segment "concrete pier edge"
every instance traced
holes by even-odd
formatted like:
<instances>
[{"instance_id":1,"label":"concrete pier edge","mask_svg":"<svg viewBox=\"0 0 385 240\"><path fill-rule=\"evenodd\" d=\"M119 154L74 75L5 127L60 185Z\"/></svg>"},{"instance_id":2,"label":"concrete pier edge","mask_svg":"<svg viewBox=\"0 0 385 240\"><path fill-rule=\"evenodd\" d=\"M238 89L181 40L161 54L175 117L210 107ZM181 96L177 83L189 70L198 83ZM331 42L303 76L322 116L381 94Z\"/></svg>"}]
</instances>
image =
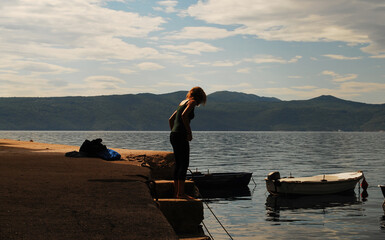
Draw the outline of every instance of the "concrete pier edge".
<instances>
[{"instance_id":1,"label":"concrete pier edge","mask_svg":"<svg viewBox=\"0 0 385 240\"><path fill-rule=\"evenodd\" d=\"M172 227L153 200L146 182L151 176L149 168L141 167L143 161L137 160L132 160L132 156L169 157L169 152L138 150L116 149L126 160L122 161L110 162L95 158L69 158L64 156L65 152L78 151L79 146L73 146L21 141L5 139L0 139L0 202L0 239L179 239Z\"/></svg>"}]
</instances>

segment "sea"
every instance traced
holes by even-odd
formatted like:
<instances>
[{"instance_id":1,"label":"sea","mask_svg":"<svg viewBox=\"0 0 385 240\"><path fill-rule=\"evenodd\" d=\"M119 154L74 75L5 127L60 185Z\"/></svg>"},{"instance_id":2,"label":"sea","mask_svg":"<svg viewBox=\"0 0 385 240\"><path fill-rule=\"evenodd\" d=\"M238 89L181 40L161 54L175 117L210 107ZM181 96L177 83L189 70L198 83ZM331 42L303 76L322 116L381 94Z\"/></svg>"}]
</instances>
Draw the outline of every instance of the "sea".
<instances>
[{"instance_id":1,"label":"sea","mask_svg":"<svg viewBox=\"0 0 385 240\"><path fill-rule=\"evenodd\" d=\"M191 171L211 172L252 172L253 176L247 190L232 194L220 193L205 199L204 225L207 229L205 233L215 239L367 239L385 239L385 218L382 206L384 198L378 185L385 185L385 132L223 132L193 132L193 139L190 145L191 151L190 167ZM0 138L79 146L87 139L102 138L105 145L110 148L136 149L173 151L169 142L169 132L161 131L0 131ZM358 184L353 195L315 196L294 198L282 197L278 198L270 196L266 189L264 178L272 171L279 171L282 176L309 176L345 172L352 172L362 170L368 183L367 196L362 195L365 191Z\"/></svg>"}]
</instances>

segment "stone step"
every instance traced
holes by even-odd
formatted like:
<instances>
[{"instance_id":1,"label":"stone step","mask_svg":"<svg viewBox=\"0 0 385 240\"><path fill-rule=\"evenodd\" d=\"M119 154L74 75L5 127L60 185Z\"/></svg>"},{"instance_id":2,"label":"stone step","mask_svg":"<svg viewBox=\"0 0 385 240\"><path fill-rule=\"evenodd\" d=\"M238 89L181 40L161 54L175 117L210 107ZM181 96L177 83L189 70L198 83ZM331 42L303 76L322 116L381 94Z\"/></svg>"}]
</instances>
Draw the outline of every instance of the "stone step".
<instances>
[{"instance_id":1,"label":"stone step","mask_svg":"<svg viewBox=\"0 0 385 240\"><path fill-rule=\"evenodd\" d=\"M174 192L174 182L171 180L156 180L155 183L155 195L157 196L153 196L154 198L158 197L159 198L173 198ZM199 194L199 192L193 181L187 180L186 179L185 186L185 192L186 194L191 196L197 198Z\"/></svg>"},{"instance_id":2,"label":"stone step","mask_svg":"<svg viewBox=\"0 0 385 240\"><path fill-rule=\"evenodd\" d=\"M161 211L166 218L174 229L177 234L193 234L197 235L204 236L201 224L204 218L204 213L203 204L200 200L194 199L195 200L179 199L172 198L170 199L159 199L158 203Z\"/></svg>"}]
</instances>

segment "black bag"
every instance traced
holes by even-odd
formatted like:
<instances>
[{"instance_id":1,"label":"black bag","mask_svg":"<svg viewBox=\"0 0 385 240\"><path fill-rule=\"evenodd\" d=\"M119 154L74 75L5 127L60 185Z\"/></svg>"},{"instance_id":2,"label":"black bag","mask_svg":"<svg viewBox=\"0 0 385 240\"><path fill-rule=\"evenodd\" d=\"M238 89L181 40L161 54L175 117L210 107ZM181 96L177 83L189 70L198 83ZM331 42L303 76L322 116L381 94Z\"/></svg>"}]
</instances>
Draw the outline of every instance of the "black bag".
<instances>
[{"instance_id":1,"label":"black bag","mask_svg":"<svg viewBox=\"0 0 385 240\"><path fill-rule=\"evenodd\" d=\"M103 139L99 138L91 141L87 140L84 141L80 148L79 152L82 152L87 153L88 156L93 157L98 157L100 152L106 151L107 149L107 147L101 143Z\"/></svg>"}]
</instances>

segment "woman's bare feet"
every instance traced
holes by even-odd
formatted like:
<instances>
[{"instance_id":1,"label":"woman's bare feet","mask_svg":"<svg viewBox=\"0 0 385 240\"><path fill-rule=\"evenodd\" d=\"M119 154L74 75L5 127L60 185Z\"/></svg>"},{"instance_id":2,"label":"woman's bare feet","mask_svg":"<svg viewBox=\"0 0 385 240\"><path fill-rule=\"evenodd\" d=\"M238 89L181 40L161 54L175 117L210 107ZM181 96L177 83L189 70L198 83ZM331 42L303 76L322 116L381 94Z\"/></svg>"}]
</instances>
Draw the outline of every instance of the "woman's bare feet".
<instances>
[{"instance_id":1,"label":"woman's bare feet","mask_svg":"<svg viewBox=\"0 0 385 240\"><path fill-rule=\"evenodd\" d=\"M195 200L195 198L186 194L182 194L184 195L178 195L177 198L180 199Z\"/></svg>"}]
</instances>

